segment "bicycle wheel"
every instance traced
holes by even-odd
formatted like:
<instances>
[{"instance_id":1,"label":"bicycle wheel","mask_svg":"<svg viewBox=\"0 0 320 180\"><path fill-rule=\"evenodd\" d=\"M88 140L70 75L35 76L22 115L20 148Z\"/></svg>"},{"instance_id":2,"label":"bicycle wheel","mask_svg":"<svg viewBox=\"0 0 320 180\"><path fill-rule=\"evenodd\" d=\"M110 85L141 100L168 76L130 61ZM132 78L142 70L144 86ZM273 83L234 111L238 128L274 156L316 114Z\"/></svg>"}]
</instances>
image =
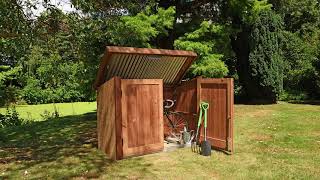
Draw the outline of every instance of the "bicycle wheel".
<instances>
[{"instance_id":1,"label":"bicycle wheel","mask_svg":"<svg viewBox=\"0 0 320 180\"><path fill-rule=\"evenodd\" d=\"M164 125L165 135L168 136L179 137L184 129L184 127L188 128L188 124L184 116L180 113L173 112L169 114L167 114L164 116L168 119L166 119Z\"/></svg>"}]
</instances>

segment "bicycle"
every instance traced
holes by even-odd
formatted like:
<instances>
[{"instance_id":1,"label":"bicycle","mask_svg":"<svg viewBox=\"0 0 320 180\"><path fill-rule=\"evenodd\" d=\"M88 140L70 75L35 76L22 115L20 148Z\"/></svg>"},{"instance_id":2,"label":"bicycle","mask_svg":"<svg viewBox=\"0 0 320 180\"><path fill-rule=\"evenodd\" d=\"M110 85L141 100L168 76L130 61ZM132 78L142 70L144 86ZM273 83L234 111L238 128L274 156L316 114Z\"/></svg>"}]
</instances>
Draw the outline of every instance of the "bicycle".
<instances>
[{"instance_id":1,"label":"bicycle","mask_svg":"<svg viewBox=\"0 0 320 180\"><path fill-rule=\"evenodd\" d=\"M165 99L163 104L164 108L164 115L165 115L167 119L168 120L164 122L164 126L165 132L169 133L167 134L165 134L165 139L170 142L175 142L182 143L182 133L188 130L188 122L186 118L184 116L184 112L174 111L169 110L174 106L176 101L175 100L167 99Z\"/></svg>"}]
</instances>

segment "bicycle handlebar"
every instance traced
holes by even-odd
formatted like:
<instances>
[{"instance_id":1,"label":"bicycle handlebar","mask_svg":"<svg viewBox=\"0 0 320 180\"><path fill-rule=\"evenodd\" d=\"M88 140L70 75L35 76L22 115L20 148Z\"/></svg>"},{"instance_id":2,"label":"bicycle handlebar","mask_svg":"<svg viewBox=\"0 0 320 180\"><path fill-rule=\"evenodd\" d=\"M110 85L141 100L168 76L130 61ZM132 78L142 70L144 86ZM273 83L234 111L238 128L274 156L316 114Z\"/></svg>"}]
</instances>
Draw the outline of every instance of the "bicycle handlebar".
<instances>
[{"instance_id":1,"label":"bicycle handlebar","mask_svg":"<svg viewBox=\"0 0 320 180\"><path fill-rule=\"evenodd\" d=\"M175 101L170 99L166 99L165 101L164 99L164 108L168 109L174 106L175 102Z\"/></svg>"}]
</instances>

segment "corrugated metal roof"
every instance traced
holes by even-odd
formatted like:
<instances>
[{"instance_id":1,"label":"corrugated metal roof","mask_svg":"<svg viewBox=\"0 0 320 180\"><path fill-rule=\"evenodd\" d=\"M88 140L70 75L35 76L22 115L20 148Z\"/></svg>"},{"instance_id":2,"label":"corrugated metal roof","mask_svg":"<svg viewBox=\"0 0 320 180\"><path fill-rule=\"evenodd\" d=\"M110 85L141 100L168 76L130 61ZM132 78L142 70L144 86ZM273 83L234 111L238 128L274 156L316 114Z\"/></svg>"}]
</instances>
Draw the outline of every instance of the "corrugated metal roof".
<instances>
[{"instance_id":1,"label":"corrugated metal roof","mask_svg":"<svg viewBox=\"0 0 320 180\"><path fill-rule=\"evenodd\" d=\"M95 84L95 88L99 87L101 84L115 76L120 77L124 79L163 79L164 85L169 86L175 85L176 83L180 82L187 69L188 69L196 57L197 56L194 52L188 51L170 50L156 49L142 48L120 47L108 46L104 55L101 61Z\"/></svg>"}]
</instances>

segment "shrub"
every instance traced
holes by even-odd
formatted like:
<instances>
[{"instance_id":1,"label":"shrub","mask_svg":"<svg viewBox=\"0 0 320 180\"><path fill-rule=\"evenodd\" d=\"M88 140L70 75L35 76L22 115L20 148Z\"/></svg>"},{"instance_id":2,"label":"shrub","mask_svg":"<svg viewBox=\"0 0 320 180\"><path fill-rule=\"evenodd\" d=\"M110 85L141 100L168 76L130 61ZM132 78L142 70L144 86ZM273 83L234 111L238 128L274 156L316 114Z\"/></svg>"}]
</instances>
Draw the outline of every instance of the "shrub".
<instances>
[{"instance_id":1,"label":"shrub","mask_svg":"<svg viewBox=\"0 0 320 180\"><path fill-rule=\"evenodd\" d=\"M18 112L17 112L15 107L9 108L8 106L6 111L6 115L0 114L0 127L2 128L12 126L18 126L23 124L23 119L20 118Z\"/></svg>"}]
</instances>

